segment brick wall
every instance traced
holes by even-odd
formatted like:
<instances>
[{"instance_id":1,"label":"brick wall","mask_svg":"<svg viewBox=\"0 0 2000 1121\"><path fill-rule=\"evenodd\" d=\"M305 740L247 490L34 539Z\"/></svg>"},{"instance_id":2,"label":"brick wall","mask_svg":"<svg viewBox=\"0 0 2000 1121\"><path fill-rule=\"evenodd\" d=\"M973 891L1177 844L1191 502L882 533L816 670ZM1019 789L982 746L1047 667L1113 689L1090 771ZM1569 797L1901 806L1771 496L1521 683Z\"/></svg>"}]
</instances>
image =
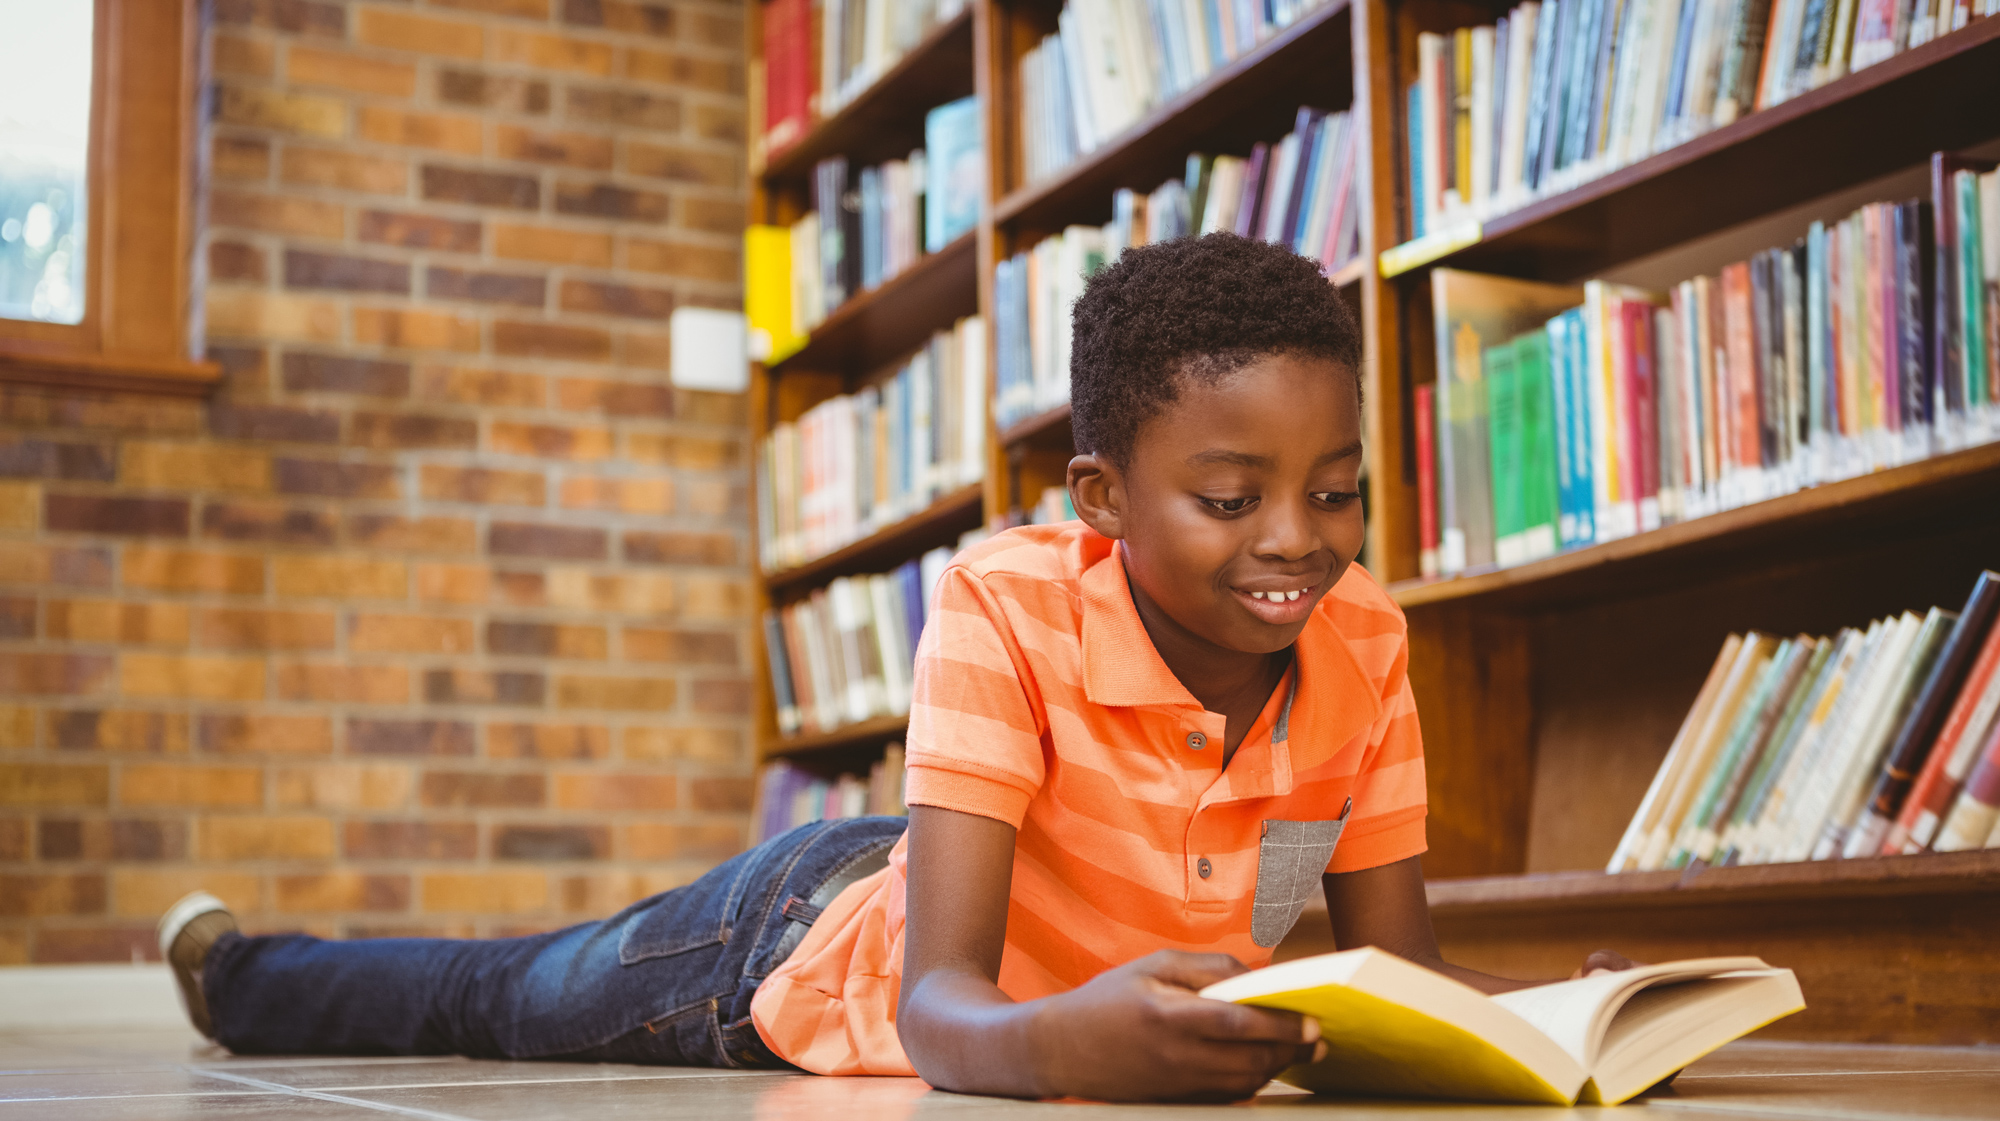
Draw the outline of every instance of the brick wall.
<instances>
[{"instance_id":1,"label":"brick wall","mask_svg":"<svg viewBox=\"0 0 2000 1121\"><path fill-rule=\"evenodd\" d=\"M0 964L153 957L151 923L177 895L204 886L237 907L248 928L326 933L491 935L565 925L687 880L742 846L750 790L746 434L742 399L669 387L667 314L679 303L736 306L744 194L742 10L726 0L213 0L206 304L209 353L227 368L226 386L208 403L0 388Z\"/></svg>"}]
</instances>

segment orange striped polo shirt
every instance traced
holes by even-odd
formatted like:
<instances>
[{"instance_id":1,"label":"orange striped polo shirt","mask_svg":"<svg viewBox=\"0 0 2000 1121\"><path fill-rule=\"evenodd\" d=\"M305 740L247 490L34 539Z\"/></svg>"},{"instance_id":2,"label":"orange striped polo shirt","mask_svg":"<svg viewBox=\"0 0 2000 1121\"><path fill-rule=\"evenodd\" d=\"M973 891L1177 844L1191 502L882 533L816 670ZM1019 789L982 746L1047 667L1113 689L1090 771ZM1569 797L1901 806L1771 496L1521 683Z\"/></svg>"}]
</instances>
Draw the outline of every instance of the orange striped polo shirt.
<instances>
[{"instance_id":1,"label":"orange striped polo shirt","mask_svg":"<svg viewBox=\"0 0 2000 1121\"><path fill-rule=\"evenodd\" d=\"M1224 770L1224 716L1206 712L1159 658L1135 609L1115 543L1074 522L1011 530L961 555L943 576L919 646L907 750L907 802L995 818L1018 829L999 988L1020 1002L1067 990L1108 969L1162 948L1231 954L1253 968L1269 962L1275 938L1269 918L1253 933L1253 913L1274 905L1285 928L1321 874L1378 867L1424 852L1425 782L1418 718L1406 678L1407 649L1403 614L1367 572L1353 565L1313 612L1296 643L1293 667ZM904 934L906 840L895 845L888 868L843 890L752 1000L754 1024L773 1051L802 1068L824 1074L911 1075L895 1026ZM1321 841L1352 798L1351 811L1329 859Z\"/></svg>"}]
</instances>

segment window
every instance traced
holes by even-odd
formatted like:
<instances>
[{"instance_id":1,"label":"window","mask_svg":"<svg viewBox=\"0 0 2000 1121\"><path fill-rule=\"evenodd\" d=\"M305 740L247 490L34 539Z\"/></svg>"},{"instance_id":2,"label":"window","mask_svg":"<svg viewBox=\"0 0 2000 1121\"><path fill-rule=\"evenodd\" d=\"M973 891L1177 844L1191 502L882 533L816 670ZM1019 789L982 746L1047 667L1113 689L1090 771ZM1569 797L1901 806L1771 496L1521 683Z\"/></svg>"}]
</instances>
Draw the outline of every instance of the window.
<instances>
[{"instance_id":1,"label":"window","mask_svg":"<svg viewBox=\"0 0 2000 1121\"><path fill-rule=\"evenodd\" d=\"M201 361L190 324L199 321L192 284L194 154L198 131L196 110L197 0L0 0L0 257L0 380L182 394L204 393L220 379L214 365Z\"/></svg>"}]
</instances>

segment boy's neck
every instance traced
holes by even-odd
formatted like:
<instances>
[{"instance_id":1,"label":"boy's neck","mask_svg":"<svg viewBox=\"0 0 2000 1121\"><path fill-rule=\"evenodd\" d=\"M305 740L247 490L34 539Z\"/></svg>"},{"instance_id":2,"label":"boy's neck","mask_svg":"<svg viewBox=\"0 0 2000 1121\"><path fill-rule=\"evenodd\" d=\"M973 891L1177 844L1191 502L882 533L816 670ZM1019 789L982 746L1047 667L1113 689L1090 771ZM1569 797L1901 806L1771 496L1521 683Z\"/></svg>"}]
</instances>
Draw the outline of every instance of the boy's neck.
<instances>
[{"instance_id":1,"label":"boy's neck","mask_svg":"<svg viewBox=\"0 0 2000 1121\"><path fill-rule=\"evenodd\" d=\"M1129 575L1126 582L1139 617L1162 662L1206 710L1225 717L1225 766L1287 672L1291 658L1290 648L1272 653L1254 653L1225 649L1196 635L1168 616Z\"/></svg>"}]
</instances>

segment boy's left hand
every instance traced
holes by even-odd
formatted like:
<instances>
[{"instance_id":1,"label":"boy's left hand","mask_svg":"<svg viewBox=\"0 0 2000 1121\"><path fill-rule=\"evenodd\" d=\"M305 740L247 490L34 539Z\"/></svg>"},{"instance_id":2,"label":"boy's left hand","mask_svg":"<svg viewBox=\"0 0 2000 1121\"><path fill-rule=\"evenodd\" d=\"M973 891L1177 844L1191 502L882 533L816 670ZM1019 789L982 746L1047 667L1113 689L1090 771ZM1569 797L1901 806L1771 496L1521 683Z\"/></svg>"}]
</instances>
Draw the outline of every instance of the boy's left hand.
<instances>
[{"instance_id":1,"label":"boy's left hand","mask_svg":"<svg viewBox=\"0 0 2000 1121\"><path fill-rule=\"evenodd\" d=\"M1590 954L1580 968L1570 978L1577 979L1595 975L1601 972L1613 972L1631 969L1643 963L1636 962L1614 951L1606 950L1599 950Z\"/></svg>"}]
</instances>

